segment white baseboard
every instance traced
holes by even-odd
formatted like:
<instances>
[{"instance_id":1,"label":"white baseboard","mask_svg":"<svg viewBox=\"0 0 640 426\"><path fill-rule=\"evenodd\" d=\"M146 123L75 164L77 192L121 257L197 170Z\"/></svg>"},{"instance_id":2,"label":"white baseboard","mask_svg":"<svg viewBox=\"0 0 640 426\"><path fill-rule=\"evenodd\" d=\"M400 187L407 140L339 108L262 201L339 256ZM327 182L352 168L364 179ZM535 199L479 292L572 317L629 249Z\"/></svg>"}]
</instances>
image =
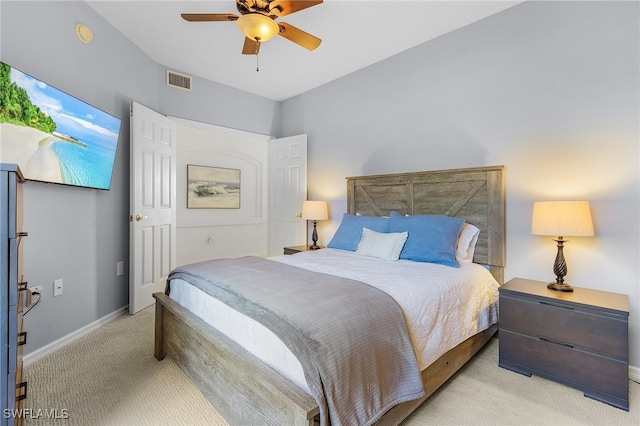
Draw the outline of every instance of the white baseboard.
<instances>
[{"instance_id":1,"label":"white baseboard","mask_svg":"<svg viewBox=\"0 0 640 426\"><path fill-rule=\"evenodd\" d=\"M640 367L634 366L629 366L629 377L633 380L637 382L640 382Z\"/></svg>"},{"instance_id":2,"label":"white baseboard","mask_svg":"<svg viewBox=\"0 0 640 426\"><path fill-rule=\"evenodd\" d=\"M27 354L23 358L23 365L27 366L60 349L81 337L86 335L104 325L114 320L120 316L128 312L128 305L127 305L71 333L41 348Z\"/></svg>"}]
</instances>

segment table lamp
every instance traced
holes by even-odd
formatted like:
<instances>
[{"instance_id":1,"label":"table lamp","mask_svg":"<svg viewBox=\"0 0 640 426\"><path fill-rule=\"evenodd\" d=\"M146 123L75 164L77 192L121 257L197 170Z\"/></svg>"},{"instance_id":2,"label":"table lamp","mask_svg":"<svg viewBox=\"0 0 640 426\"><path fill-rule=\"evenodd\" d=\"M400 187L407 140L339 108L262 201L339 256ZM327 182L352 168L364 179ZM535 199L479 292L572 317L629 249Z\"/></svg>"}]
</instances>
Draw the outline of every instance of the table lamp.
<instances>
[{"instance_id":1,"label":"table lamp","mask_svg":"<svg viewBox=\"0 0 640 426\"><path fill-rule=\"evenodd\" d=\"M326 201L304 201L303 204L302 213L301 217L304 219L313 221L313 228L312 239L313 243L308 249L315 250L320 248L317 244L318 236L316 227L317 221L322 220L328 220L328 209Z\"/></svg>"},{"instance_id":2,"label":"table lamp","mask_svg":"<svg viewBox=\"0 0 640 426\"><path fill-rule=\"evenodd\" d=\"M588 201L544 201L540 202L534 202L531 229L531 233L535 235L557 236L557 253L553 269L556 276L556 282L549 283L547 287L553 290L570 292L574 289L569 285L564 283L564 277L567 272L567 267L563 252L565 236L594 236L594 231L590 208Z\"/></svg>"}]
</instances>

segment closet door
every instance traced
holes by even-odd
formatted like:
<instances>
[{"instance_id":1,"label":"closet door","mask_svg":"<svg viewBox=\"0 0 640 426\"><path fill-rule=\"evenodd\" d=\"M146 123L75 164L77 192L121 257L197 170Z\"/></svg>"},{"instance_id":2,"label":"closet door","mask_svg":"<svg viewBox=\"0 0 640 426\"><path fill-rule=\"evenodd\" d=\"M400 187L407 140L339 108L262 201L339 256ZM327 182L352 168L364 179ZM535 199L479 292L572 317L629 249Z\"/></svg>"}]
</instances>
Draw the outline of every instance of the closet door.
<instances>
[{"instance_id":1,"label":"closet door","mask_svg":"<svg viewBox=\"0 0 640 426\"><path fill-rule=\"evenodd\" d=\"M175 140L176 126L175 121L132 101L131 118L131 151L130 252L130 292L129 311L132 315L154 303L152 293L164 291L167 277L176 264L176 166L175 162L176 152Z\"/></svg>"},{"instance_id":2,"label":"closet door","mask_svg":"<svg viewBox=\"0 0 640 426\"><path fill-rule=\"evenodd\" d=\"M268 165L269 171L269 256L282 255L284 246L292 246L303 245L307 243L307 221L301 218L302 205L307 196L307 135L302 135L270 140Z\"/></svg>"}]
</instances>

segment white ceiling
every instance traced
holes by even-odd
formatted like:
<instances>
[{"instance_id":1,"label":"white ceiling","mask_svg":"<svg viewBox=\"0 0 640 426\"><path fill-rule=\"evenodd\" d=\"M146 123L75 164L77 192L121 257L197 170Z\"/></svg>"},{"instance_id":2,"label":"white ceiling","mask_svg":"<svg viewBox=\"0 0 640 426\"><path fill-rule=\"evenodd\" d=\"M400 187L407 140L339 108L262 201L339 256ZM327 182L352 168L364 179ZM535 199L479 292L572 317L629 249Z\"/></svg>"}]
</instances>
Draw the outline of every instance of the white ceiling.
<instances>
[{"instance_id":1,"label":"white ceiling","mask_svg":"<svg viewBox=\"0 0 640 426\"><path fill-rule=\"evenodd\" d=\"M438 1L326 0L321 4L277 19L297 27L322 39L322 43L315 51L309 51L281 37L263 43L258 57L260 71L256 73L256 56L241 54L244 37L235 22L190 23L181 18L180 13L231 13L238 14L234 0L158 1L85 1L89 5L156 62L172 70L207 79L278 101L287 99L446 33L511 7L521 2L508 0L489 1L475 0L460 1L456 0ZM94 38L101 37L94 32Z\"/></svg>"}]
</instances>

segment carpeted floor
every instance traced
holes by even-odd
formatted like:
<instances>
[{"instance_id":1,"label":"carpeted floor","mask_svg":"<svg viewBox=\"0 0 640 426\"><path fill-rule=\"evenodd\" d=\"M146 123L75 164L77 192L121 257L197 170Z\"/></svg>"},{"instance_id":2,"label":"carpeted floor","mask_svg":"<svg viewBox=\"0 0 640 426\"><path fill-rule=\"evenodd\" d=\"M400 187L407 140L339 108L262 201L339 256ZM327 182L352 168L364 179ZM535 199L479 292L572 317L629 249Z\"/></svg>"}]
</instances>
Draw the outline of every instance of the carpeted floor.
<instances>
[{"instance_id":1,"label":"carpeted floor","mask_svg":"<svg viewBox=\"0 0 640 426\"><path fill-rule=\"evenodd\" d=\"M132 425L227 425L174 363L169 358L159 362L153 358L153 308L148 308L133 316L125 315L25 368L28 385L25 425ZM498 367L498 341L494 338L480 353L404 422L403 426L434 425L640 425L640 385L630 381L630 413L584 397L577 390L534 376L529 378Z\"/></svg>"}]
</instances>

